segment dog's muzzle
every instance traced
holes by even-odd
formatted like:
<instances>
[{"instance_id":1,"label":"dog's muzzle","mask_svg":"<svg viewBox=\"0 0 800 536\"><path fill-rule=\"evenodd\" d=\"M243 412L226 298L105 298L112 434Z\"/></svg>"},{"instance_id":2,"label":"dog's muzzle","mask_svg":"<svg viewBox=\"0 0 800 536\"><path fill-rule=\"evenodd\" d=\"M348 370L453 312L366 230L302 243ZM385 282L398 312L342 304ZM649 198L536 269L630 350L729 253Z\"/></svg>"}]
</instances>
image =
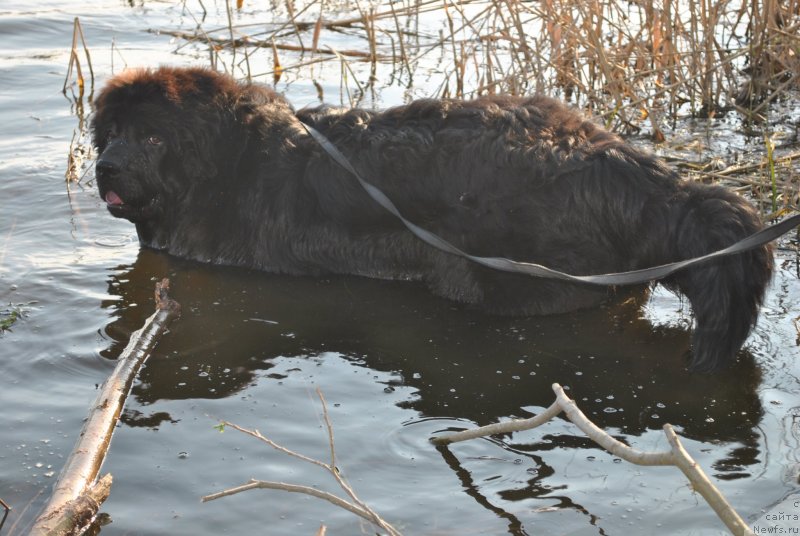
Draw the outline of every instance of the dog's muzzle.
<instances>
[{"instance_id":1,"label":"dog's muzzle","mask_svg":"<svg viewBox=\"0 0 800 536\"><path fill-rule=\"evenodd\" d=\"M127 162L127 143L123 138L118 138L110 141L98 158L96 162L96 175L99 181L112 180L117 177Z\"/></svg>"}]
</instances>

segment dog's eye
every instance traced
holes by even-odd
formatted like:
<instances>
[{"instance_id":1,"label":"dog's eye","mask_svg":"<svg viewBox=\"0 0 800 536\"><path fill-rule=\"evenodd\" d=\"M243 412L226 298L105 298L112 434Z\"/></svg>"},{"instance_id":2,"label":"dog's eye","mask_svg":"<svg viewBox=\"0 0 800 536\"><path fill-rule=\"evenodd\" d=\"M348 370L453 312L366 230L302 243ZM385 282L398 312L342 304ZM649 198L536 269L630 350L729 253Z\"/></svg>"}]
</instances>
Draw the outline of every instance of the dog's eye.
<instances>
[{"instance_id":1,"label":"dog's eye","mask_svg":"<svg viewBox=\"0 0 800 536\"><path fill-rule=\"evenodd\" d=\"M152 135L154 136L149 136L146 140L148 144L155 146L162 144L162 141L160 137L156 136Z\"/></svg>"}]
</instances>

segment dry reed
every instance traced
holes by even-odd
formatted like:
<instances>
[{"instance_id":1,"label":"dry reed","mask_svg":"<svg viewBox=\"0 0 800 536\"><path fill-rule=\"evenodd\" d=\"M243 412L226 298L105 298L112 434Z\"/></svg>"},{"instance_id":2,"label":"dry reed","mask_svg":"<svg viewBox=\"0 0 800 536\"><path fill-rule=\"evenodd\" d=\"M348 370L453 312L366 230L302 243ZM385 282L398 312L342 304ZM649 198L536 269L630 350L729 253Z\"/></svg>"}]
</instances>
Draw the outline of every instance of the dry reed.
<instances>
[{"instance_id":1,"label":"dry reed","mask_svg":"<svg viewBox=\"0 0 800 536\"><path fill-rule=\"evenodd\" d=\"M544 0L533 2L518 0L401 0L366 3L360 0L289 0L273 3L271 10L233 16L231 1L227 0L214 28L198 20L194 31L160 31L180 38L195 47L206 48L214 66L247 78L263 78L275 84L305 77L313 82L321 99L324 93L317 78L329 79L338 76L341 103L358 105L377 85L406 86L407 99L423 76L427 83L425 97L470 97L486 94L550 94L588 111L603 121L608 128L625 133L645 132L658 142L665 140L664 131L683 117L713 117L734 111L764 139L770 105L783 98L798 98L800 83L800 0L756 0L744 3L732 0ZM787 201L775 189L782 182L765 172L754 189L768 194L772 211ZM338 63L336 70L321 71L333 61ZM796 172L788 178L796 191Z\"/></svg>"},{"instance_id":2,"label":"dry reed","mask_svg":"<svg viewBox=\"0 0 800 536\"><path fill-rule=\"evenodd\" d=\"M491 93L523 94L537 92L559 96L605 117L611 128L637 130L645 120L657 137L662 122L683 113L704 117L735 108L752 118L763 112L767 103L800 84L800 1L757 0L747 3L709 0L611 1L545 0L537 3L518 0L400 0L365 9L357 1L333 6L310 0L306 2L286 2L285 14L278 13L273 21L251 21L238 25L233 24L230 2L226 2L226 26L213 29L198 28L195 32L168 32L180 38L202 42L213 49L227 48L232 69L236 63L236 50L265 48L299 53L299 62L276 64L272 72L257 73L274 77L305 65L305 55L329 54L331 60L345 56L370 63L369 77L375 78L378 62L391 68L393 75L411 78L421 65L439 69L442 80L437 96L468 96ZM331 40L342 33L364 42L364 46L332 53Z\"/></svg>"},{"instance_id":3,"label":"dry reed","mask_svg":"<svg viewBox=\"0 0 800 536\"><path fill-rule=\"evenodd\" d=\"M76 76L76 82L79 91L78 95L80 99L84 96L86 85L86 81L83 74L82 66L78 49L78 40L81 43L86 61L86 65L89 70L90 76L89 80L90 84L90 98L94 87L94 74L90 55L79 18L75 17L73 23L73 34L69 65L62 90L62 94L66 95L74 69Z\"/></svg>"}]
</instances>

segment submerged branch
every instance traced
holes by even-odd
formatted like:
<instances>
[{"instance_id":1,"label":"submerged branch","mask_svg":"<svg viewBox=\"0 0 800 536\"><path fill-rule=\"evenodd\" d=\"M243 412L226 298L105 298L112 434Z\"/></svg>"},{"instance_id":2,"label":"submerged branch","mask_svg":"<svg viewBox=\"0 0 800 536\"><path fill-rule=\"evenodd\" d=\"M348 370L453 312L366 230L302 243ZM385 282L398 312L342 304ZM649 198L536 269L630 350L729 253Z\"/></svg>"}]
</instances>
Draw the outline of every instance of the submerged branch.
<instances>
[{"instance_id":1,"label":"submerged branch","mask_svg":"<svg viewBox=\"0 0 800 536\"><path fill-rule=\"evenodd\" d=\"M141 329L133 333L127 346L120 356L115 369L103 385L88 416L77 442L56 483L51 498L35 522L30 535L71 535L93 517L109 493L111 484L111 475L107 474L97 481L99 471L107 453L113 433L138 370L150 355L160 336L165 332L170 321L179 315L180 305L168 296L169 281L165 279L157 283L155 292L156 310L145 322Z\"/></svg>"}]
</instances>

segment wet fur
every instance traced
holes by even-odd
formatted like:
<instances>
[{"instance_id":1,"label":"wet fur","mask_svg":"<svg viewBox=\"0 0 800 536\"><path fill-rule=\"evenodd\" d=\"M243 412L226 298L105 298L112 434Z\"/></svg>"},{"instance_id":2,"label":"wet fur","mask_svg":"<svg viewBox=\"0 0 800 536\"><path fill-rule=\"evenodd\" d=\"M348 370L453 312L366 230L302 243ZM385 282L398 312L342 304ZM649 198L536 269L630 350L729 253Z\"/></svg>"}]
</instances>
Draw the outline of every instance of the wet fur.
<instances>
[{"instance_id":1,"label":"wet fur","mask_svg":"<svg viewBox=\"0 0 800 536\"><path fill-rule=\"evenodd\" d=\"M370 181L385 192L407 218L473 254L530 261L575 274L594 274L631 270L688 258L721 248L762 228L757 214L745 200L723 188L684 181L654 157L636 149L551 98L485 97L470 101L422 100L381 112L318 107L295 111L282 97L266 87L235 82L232 78L201 69L164 68L126 72L112 79L96 100L94 135L98 151L97 180L101 195L118 194L125 206L109 206L111 213L134 221L142 245L200 261L292 274L354 274L376 278L421 280L436 294L502 314L551 314L594 306L606 300L613 290L494 272L432 249L408 233L395 218L367 197L354 178L337 166L305 132L299 121L308 123L328 137ZM752 328L772 272L772 253L768 246L681 272L661 283L689 298L695 317L692 367L710 371L731 362Z\"/></svg>"}]
</instances>

